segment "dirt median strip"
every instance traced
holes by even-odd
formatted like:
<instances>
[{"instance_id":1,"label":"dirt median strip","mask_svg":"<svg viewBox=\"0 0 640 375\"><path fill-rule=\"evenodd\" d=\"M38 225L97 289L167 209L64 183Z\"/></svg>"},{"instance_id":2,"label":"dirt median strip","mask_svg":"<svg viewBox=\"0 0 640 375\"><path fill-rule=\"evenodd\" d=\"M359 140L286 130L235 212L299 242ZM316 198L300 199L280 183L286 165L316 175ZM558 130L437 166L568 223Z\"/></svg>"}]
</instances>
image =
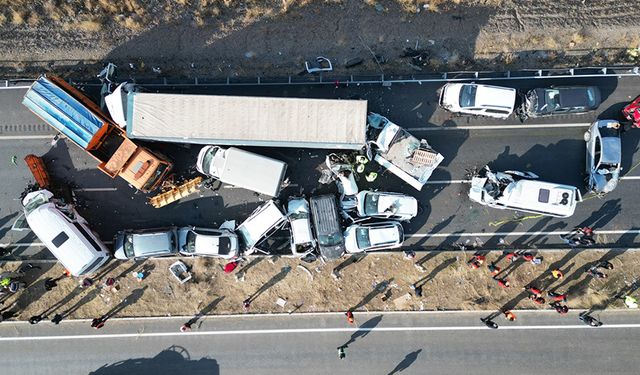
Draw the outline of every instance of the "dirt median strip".
<instances>
[{"instance_id":1,"label":"dirt median strip","mask_svg":"<svg viewBox=\"0 0 640 375\"><path fill-rule=\"evenodd\" d=\"M634 291L640 257L637 253L620 250L573 250L541 253L543 264L537 265L521 260L511 263L499 251L487 252L485 264L478 269L471 269L467 264L473 252L429 252L420 254L413 260L404 259L401 254L353 257L330 263L302 263L295 259L254 258L245 262L229 275L222 271L224 262L208 259L185 259L193 274L193 280L182 285L168 273L168 266L175 260L158 260L140 263L129 262L108 264L93 281L91 286L80 288L80 280L61 276L64 269L58 264L39 264L26 274L27 288L4 301L4 314L20 321L39 315L49 320L59 313L65 319L97 318L106 314L110 317L193 316L243 313L243 301L251 299L247 314L308 312L381 311L426 311L524 309L549 308L548 303L539 306L531 301L523 287L531 283L542 290L568 294L567 304L571 309L624 308L623 300L615 298L620 293L630 294ZM609 276L605 279L593 279L584 270L602 261L608 261L615 266L613 270L604 270ZM499 277L507 278L512 286L502 289L485 266L494 260L503 269ZM44 280L58 278L57 286L46 292ZM560 269L564 274L564 279L553 279L551 269ZM18 262L2 266L2 271L13 271L19 267ZM103 287L107 277L116 279L116 287ZM143 270L147 274L140 282L131 274ZM412 283L422 287L422 297L417 297ZM299 269L299 265L307 268L313 277Z\"/></svg>"}]
</instances>

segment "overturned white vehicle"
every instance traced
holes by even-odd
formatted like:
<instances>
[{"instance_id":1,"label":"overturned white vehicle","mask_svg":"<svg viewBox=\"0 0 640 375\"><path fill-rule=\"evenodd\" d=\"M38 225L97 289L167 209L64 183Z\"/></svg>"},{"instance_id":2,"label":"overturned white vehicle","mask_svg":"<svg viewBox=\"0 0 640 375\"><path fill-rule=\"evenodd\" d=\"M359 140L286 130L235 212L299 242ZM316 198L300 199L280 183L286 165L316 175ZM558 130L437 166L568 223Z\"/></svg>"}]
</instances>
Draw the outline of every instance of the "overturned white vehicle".
<instances>
[{"instance_id":1,"label":"overturned white vehicle","mask_svg":"<svg viewBox=\"0 0 640 375\"><path fill-rule=\"evenodd\" d=\"M555 217L570 217L574 213L577 202L582 201L582 195L577 187L541 181L537 180L538 176L531 172L508 171L500 172L493 172L486 166L472 178L469 196L471 200L490 207L501 209L509 209L545 215Z\"/></svg>"},{"instance_id":2,"label":"overturned white vehicle","mask_svg":"<svg viewBox=\"0 0 640 375\"><path fill-rule=\"evenodd\" d=\"M416 189L421 190L436 168L444 159L442 155L431 148L425 139L420 140L401 127L395 124L383 116L371 112L368 116L369 127L368 131L367 156L369 160L374 160L395 175Z\"/></svg>"}]
</instances>

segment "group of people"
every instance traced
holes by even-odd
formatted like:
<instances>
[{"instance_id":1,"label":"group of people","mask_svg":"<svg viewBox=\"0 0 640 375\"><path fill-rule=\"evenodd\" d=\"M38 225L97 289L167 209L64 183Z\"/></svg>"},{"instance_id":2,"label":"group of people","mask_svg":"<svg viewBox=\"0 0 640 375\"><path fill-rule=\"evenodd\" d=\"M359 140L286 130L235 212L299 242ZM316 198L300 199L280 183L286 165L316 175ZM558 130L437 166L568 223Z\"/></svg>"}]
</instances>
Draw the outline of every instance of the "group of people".
<instances>
[{"instance_id":1,"label":"group of people","mask_svg":"<svg viewBox=\"0 0 640 375\"><path fill-rule=\"evenodd\" d=\"M590 227L586 226L584 227L577 227L568 233L560 236L561 239L569 245L573 247L576 246L591 246L595 244L594 235L594 230Z\"/></svg>"}]
</instances>

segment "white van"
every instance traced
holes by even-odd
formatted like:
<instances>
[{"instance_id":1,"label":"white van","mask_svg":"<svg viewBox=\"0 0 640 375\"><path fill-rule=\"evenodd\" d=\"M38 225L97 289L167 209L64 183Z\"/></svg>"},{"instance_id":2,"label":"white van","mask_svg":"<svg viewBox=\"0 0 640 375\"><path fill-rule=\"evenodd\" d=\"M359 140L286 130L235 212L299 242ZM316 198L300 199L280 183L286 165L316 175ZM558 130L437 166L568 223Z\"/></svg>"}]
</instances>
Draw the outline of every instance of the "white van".
<instances>
[{"instance_id":1,"label":"white van","mask_svg":"<svg viewBox=\"0 0 640 375\"><path fill-rule=\"evenodd\" d=\"M487 166L472 178L469 194L470 199L481 204L500 209L509 209L556 217L569 217L573 215L577 204L582 198L579 188L572 186L546 182L537 180L538 176L530 172L509 171L501 172L493 172Z\"/></svg>"},{"instance_id":2,"label":"white van","mask_svg":"<svg viewBox=\"0 0 640 375\"><path fill-rule=\"evenodd\" d=\"M287 168L287 164L281 161L233 147L227 149L216 146L205 146L199 153L197 160L196 167L199 172L225 183L250 190L273 197L277 197L281 190Z\"/></svg>"},{"instance_id":3,"label":"white van","mask_svg":"<svg viewBox=\"0 0 640 375\"><path fill-rule=\"evenodd\" d=\"M506 119L513 113L516 100L516 89L512 88L470 83L448 83L440 89L439 105L444 109L451 112L466 115L473 115L491 117L501 119Z\"/></svg>"},{"instance_id":4,"label":"white van","mask_svg":"<svg viewBox=\"0 0 640 375\"><path fill-rule=\"evenodd\" d=\"M53 194L47 190L41 190L27 194L23 200L24 214L29 227L40 240L73 276L80 276L90 274L97 270L109 260L110 255L107 248L97 236L93 234L88 226L86 220L79 215L72 205L65 204L53 198Z\"/></svg>"}]
</instances>

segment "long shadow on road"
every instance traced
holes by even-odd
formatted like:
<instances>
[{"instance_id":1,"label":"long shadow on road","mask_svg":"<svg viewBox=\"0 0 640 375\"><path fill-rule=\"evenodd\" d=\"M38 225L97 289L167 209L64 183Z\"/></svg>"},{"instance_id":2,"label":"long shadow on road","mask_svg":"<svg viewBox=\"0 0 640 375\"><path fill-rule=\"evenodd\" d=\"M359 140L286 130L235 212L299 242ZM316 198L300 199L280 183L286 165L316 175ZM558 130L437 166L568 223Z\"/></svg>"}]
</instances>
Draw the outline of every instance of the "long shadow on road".
<instances>
[{"instance_id":1,"label":"long shadow on road","mask_svg":"<svg viewBox=\"0 0 640 375\"><path fill-rule=\"evenodd\" d=\"M382 319L383 315L378 315L368 320L358 327L358 330L352 334L348 341L341 346L347 346L353 343L358 339L361 339L367 336L371 330L379 324Z\"/></svg>"}]
</instances>

